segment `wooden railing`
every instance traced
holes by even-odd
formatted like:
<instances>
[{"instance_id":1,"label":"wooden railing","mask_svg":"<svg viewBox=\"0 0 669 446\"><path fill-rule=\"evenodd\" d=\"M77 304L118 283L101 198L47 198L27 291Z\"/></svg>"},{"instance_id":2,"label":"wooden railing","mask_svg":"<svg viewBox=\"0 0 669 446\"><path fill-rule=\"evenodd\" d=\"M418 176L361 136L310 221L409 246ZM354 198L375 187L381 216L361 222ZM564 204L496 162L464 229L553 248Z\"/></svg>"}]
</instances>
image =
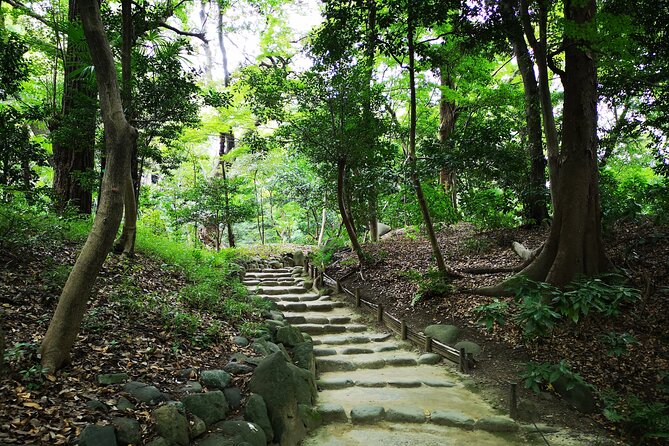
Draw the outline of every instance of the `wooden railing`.
<instances>
[{"instance_id":1,"label":"wooden railing","mask_svg":"<svg viewBox=\"0 0 669 446\"><path fill-rule=\"evenodd\" d=\"M383 305L373 303L361 298L359 289L352 291L346 288L338 281L305 260L305 269L315 282L318 289L324 285L334 288L336 292L349 296L353 299L355 307L375 317L376 321L399 335L402 340L407 340L427 352L433 352L460 366L460 372L469 373L473 366L474 362L472 355L466 353L464 348L459 350L453 347L440 342L415 330L408 326L405 320L397 318L385 311Z\"/></svg>"}]
</instances>

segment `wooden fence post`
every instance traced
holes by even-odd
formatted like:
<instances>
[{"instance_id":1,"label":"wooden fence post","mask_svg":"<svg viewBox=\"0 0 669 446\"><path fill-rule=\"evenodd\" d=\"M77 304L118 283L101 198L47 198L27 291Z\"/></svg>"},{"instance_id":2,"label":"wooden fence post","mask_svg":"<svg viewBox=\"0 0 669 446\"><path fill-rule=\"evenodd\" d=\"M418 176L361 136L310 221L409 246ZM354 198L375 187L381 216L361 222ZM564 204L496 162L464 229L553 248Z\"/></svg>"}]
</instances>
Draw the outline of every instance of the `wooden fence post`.
<instances>
[{"instance_id":1,"label":"wooden fence post","mask_svg":"<svg viewBox=\"0 0 669 446\"><path fill-rule=\"evenodd\" d=\"M517 419L517 383L511 381L510 385L509 406L510 417L513 419Z\"/></svg>"},{"instance_id":2,"label":"wooden fence post","mask_svg":"<svg viewBox=\"0 0 669 446\"><path fill-rule=\"evenodd\" d=\"M377 309L377 322L381 323L382 321L383 323L383 315L384 311L383 306L384 305L378 304Z\"/></svg>"},{"instance_id":3,"label":"wooden fence post","mask_svg":"<svg viewBox=\"0 0 669 446\"><path fill-rule=\"evenodd\" d=\"M425 341L424 350L427 352L432 352L432 341L433 341L432 337L428 336L426 336Z\"/></svg>"},{"instance_id":4,"label":"wooden fence post","mask_svg":"<svg viewBox=\"0 0 669 446\"><path fill-rule=\"evenodd\" d=\"M355 292L355 306L359 308L361 305L360 289L356 287Z\"/></svg>"},{"instance_id":5,"label":"wooden fence post","mask_svg":"<svg viewBox=\"0 0 669 446\"><path fill-rule=\"evenodd\" d=\"M469 373L469 364L467 354L465 348L461 348L460 351L460 358L459 356L460 362L460 371L463 373Z\"/></svg>"},{"instance_id":6,"label":"wooden fence post","mask_svg":"<svg viewBox=\"0 0 669 446\"><path fill-rule=\"evenodd\" d=\"M401 320L401 339L403 340L407 340L408 336L408 330L407 325L405 320Z\"/></svg>"}]
</instances>

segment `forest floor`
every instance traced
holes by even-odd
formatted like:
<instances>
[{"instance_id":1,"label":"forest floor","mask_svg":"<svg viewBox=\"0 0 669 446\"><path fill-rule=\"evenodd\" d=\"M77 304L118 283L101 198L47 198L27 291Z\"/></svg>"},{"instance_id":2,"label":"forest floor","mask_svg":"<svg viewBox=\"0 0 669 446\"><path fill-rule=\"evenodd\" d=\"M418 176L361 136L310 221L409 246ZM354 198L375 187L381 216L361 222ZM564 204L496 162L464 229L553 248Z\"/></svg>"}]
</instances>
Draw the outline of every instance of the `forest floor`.
<instances>
[{"instance_id":1,"label":"forest floor","mask_svg":"<svg viewBox=\"0 0 669 446\"><path fill-rule=\"evenodd\" d=\"M133 417L140 421L144 440L154 436L150 407L142 403L131 409L118 409L119 397L126 396L118 386L98 385L97 374L126 372L131 379L153 385L171 395L199 370L224 368L233 352L252 353L232 341L240 333L237 327L223 320L216 320L203 313L192 313L177 297L179 290L189 283L182 270L140 253L132 260L116 255L109 256L97 281L81 331L72 353L72 364L55 375L42 374L36 352L50 319L63 286L81 243L41 240L40 243L28 243L18 250L0 249L0 320L5 332L9 374L0 383L0 444L72 444L85 425L119 417ZM233 384L244 389L250 376L233 376Z\"/></svg>"},{"instance_id":2,"label":"forest floor","mask_svg":"<svg viewBox=\"0 0 669 446\"><path fill-rule=\"evenodd\" d=\"M364 247L375 261L352 275L357 263L349 250L338 251L327 273L336 278L348 276L342 283L349 289L359 288L363 299L383 305L386 311L420 330L431 324L454 324L463 331L462 338L476 342L483 348L472 376L501 407L508 407L509 382L520 382L528 361L556 364L565 359L571 369L597 388L599 409L603 411L605 396L618 396L618 406L609 406L625 419L619 424L612 423L599 412L587 417L572 408L549 388L537 395L519 385L521 401L536 418L530 421L560 424L576 429L600 433L604 430L628 440L649 428L652 420L643 418L659 416L650 409L654 407L662 414L662 407L639 403L635 397L649 403L669 403L669 348L667 329L669 319L669 229L648 223L620 223L607 234L605 242L610 259L629 276L632 286L641 291L641 298L614 317L591 313L577 325L563 321L548 336L532 342L523 340L522 329L510 321L489 331L477 321L476 307L493 302L493 298L462 292L421 300L411 305L420 285L418 278L434 267L429 242L416 234L392 236ZM539 247L548 234L546 229L501 229L478 232L472 225L460 224L440 231L439 240L447 265L456 270L474 267L515 267L522 261L510 248L512 240L520 242L530 249ZM454 285L465 290L497 283L509 274L466 275L454 281ZM638 342L627 345L627 351L619 356L609 354L610 346L606 341L606 333L630 333ZM514 298L500 298L511 303Z\"/></svg>"}]
</instances>

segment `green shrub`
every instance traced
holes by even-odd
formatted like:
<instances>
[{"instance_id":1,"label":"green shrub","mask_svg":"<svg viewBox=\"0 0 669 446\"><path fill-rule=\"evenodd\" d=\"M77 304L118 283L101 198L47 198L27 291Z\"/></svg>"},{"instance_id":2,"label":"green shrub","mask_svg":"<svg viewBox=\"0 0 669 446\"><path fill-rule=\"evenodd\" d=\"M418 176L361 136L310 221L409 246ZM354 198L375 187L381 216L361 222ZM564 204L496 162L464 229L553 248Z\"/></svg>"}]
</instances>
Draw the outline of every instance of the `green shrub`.
<instances>
[{"instance_id":1,"label":"green shrub","mask_svg":"<svg viewBox=\"0 0 669 446\"><path fill-rule=\"evenodd\" d=\"M612 422L619 423L626 434L639 442L638 444L644 444L651 440L669 439L669 405L661 402L651 403L642 400L635 395L628 394L624 397L613 391L608 391L601 394L605 406L603 413L606 418Z\"/></svg>"},{"instance_id":2,"label":"green shrub","mask_svg":"<svg viewBox=\"0 0 669 446\"><path fill-rule=\"evenodd\" d=\"M618 333L612 331L602 335L602 341L607 345L607 354L610 356L620 356L628 353L628 345L639 344L639 342L630 332Z\"/></svg>"},{"instance_id":3,"label":"green shrub","mask_svg":"<svg viewBox=\"0 0 669 446\"><path fill-rule=\"evenodd\" d=\"M492 303L478 306L474 310L479 316L478 323L485 325L487 330L491 330L495 324L502 326L505 324L506 319L509 309L509 303L495 298Z\"/></svg>"},{"instance_id":4,"label":"green shrub","mask_svg":"<svg viewBox=\"0 0 669 446\"><path fill-rule=\"evenodd\" d=\"M526 370L521 376L524 382L525 387L537 393L544 389L561 378L565 379L567 389L570 390L578 383L588 385L578 373L572 371L566 361L563 360L556 364L531 362L526 365Z\"/></svg>"},{"instance_id":5,"label":"green shrub","mask_svg":"<svg viewBox=\"0 0 669 446\"><path fill-rule=\"evenodd\" d=\"M414 296L411 302L411 306L414 306L421 301L427 299L434 297L439 297L453 292L455 288L438 270L431 270L422 277L418 284L419 288L417 292Z\"/></svg>"},{"instance_id":6,"label":"green shrub","mask_svg":"<svg viewBox=\"0 0 669 446\"><path fill-rule=\"evenodd\" d=\"M518 226L522 222L521 213L522 205L513 191L499 188L480 189L472 188L464 191L462 195L460 203L462 211L466 221L473 223L478 229L489 229Z\"/></svg>"}]
</instances>

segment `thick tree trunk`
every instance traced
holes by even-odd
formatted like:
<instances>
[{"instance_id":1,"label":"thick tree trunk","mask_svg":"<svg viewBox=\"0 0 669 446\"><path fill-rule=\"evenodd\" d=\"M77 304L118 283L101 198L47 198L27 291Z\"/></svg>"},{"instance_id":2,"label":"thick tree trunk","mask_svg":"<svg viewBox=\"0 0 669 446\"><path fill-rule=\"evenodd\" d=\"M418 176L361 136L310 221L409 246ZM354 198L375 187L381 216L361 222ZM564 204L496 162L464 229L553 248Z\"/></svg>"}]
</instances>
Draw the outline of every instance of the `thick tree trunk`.
<instances>
[{"instance_id":1,"label":"thick tree trunk","mask_svg":"<svg viewBox=\"0 0 669 446\"><path fill-rule=\"evenodd\" d=\"M54 175L53 184L57 209L63 210L67 206L73 206L80 214L90 214L92 209L92 186L86 183L86 175L90 176L94 167L94 151L97 107L95 87L84 76L76 73L84 64L81 55L81 40L71 37L66 47L64 66L64 80L61 117L51 124ZM79 20L77 0L69 0L68 20L74 26ZM71 36L77 36L73 32Z\"/></svg>"},{"instance_id":2,"label":"thick tree trunk","mask_svg":"<svg viewBox=\"0 0 669 446\"><path fill-rule=\"evenodd\" d=\"M338 172L337 183L337 198L340 214L354 251L357 255L358 259L361 264L365 263L364 253L358 239L345 203L345 185L346 165L346 161L344 158L340 158L337 163Z\"/></svg>"},{"instance_id":3,"label":"thick tree trunk","mask_svg":"<svg viewBox=\"0 0 669 446\"><path fill-rule=\"evenodd\" d=\"M437 265L438 269L444 277L450 274L445 264L432 222L429 210L417 171L416 142L416 126L417 122L416 109L415 63L414 44L414 30L415 28L412 2L415 0L408 0L408 29L407 36L408 40L409 62L410 110L410 129L409 138L408 157L411 181L415 191L428 236Z\"/></svg>"},{"instance_id":4,"label":"thick tree trunk","mask_svg":"<svg viewBox=\"0 0 669 446\"><path fill-rule=\"evenodd\" d=\"M107 164L102 183L100 203L91 232L86 241L61 294L56 310L39 350L43 368L54 371L63 366L69 359L70 352L78 334L90 294L101 267L112 246L121 220L124 200L123 195L130 166L130 151L137 134L135 129L129 125L124 115L112 52L100 16L99 6L96 0L80 0L80 12L89 49L94 64L105 131L107 154Z\"/></svg>"},{"instance_id":5,"label":"thick tree trunk","mask_svg":"<svg viewBox=\"0 0 669 446\"><path fill-rule=\"evenodd\" d=\"M564 90L564 104L562 141L559 158L557 181L551 184L555 204L553 221L548 239L538 257L520 273L536 281L545 281L561 288L581 276L593 276L606 271L610 267L604 251L601 233L601 216L598 183L597 154L597 75L594 52L588 40L574 39L565 32L563 46L565 50L565 71L562 77ZM580 1L566 0L565 5L565 16L571 26L575 25L583 27L593 22L596 10L595 0ZM484 294L494 294L503 292L505 284L482 290Z\"/></svg>"},{"instance_id":6,"label":"thick tree trunk","mask_svg":"<svg viewBox=\"0 0 669 446\"><path fill-rule=\"evenodd\" d=\"M457 118L457 106L454 102L446 100L443 96L440 100L440 114L439 139L444 151L449 137L454 131ZM443 165L440 171L439 181L445 192L450 198L453 209L457 211L457 202L456 173L449 165ZM447 67L440 67L440 83L443 88L453 88L453 82L448 72Z\"/></svg>"},{"instance_id":7,"label":"thick tree trunk","mask_svg":"<svg viewBox=\"0 0 669 446\"><path fill-rule=\"evenodd\" d=\"M508 31L509 40L512 44L524 87L525 110L528 150L531 166L529 188L525 201L527 219L537 225L548 219L547 197L548 193L546 186L546 160L543 150L541 119L541 97L534 69L534 64L530 56L523 32L522 24L516 12L517 0L512 0L504 3L504 18Z\"/></svg>"}]
</instances>

